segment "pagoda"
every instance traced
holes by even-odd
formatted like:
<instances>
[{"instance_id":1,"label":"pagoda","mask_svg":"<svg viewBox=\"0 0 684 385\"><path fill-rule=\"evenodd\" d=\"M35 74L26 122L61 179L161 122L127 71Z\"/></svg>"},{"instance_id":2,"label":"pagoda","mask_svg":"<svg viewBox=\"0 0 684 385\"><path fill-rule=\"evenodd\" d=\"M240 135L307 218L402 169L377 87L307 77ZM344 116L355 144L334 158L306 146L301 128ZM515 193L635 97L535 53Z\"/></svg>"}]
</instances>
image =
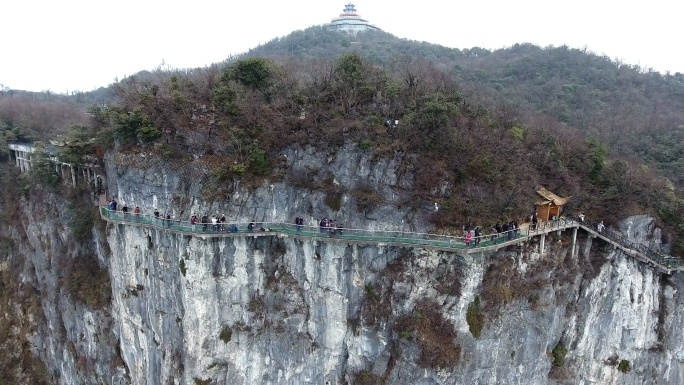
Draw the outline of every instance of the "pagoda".
<instances>
[{"instance_id":1,"label":"pagoda","mask_svg":"<svg viewBox=\"0 0 684 385\"><path fill-rule=\"evenodd\" d=\"M338 17L333 19L327 26L329 28L333 30L343 31L354 34L360 31L371 30L378 30L380 29L371 24L357 13L354 4L350 3L345 6L343 13L342 12Z\"/></svg>"}]
</instances>

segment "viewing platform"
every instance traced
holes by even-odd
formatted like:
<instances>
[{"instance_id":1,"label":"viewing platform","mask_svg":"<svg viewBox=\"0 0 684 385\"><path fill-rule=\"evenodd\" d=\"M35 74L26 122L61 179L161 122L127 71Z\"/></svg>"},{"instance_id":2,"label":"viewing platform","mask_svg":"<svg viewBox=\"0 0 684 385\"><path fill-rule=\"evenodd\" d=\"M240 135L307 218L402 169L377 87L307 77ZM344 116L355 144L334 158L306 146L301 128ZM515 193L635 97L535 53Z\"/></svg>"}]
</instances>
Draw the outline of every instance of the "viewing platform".
<instances>
[{"instance_id":1,"label":"viewing platform","mask_svg":"<svg viewBox=\"0 0 684 385\"><path fill-rule=\"evenodd\" d=\"M218 224L197 222L194 226L188 221L182 221L145 214L124 213L120 211L112 211L106 205L99 209L103 220L116 224L149 227L179 234L203 238L226 237L255 237L272 236L322 240L326 242L340 242L363 245L415 247L452 252L463 255L495 251L505 247L529 241L533 237L539 237L539 251L544 254L546 234L572 229L572 254L575 255L577 230L581 229L587 231L592 237L601 239L623 250L626 254L652 266L659 271L667 274L683 270L680 260L657 252L643 245L627 241L618 234L607 229L599 233L591 228L591 224L565 218L554 221L539 222L536 227L528 223L521 225L519 229L495 234L481 235L478 242L472 237L468 246L465 237L435 234L395 231L371 230L298 225L292 223L276 222L232 223Z\"/></svg>"}]
</instances>

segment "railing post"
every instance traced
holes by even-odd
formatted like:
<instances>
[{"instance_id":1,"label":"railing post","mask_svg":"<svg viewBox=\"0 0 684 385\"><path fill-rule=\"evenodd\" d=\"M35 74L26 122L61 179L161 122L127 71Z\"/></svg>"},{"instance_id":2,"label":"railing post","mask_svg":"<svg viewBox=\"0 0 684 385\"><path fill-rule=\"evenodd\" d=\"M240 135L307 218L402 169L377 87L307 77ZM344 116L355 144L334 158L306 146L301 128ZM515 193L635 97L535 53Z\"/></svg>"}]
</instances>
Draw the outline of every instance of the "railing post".
<instances>
[{"instance_id":1,"label":"railing post","mask_svg":"<svg viewBox=\"0 0 684 385\"><path fill-rule=\"evenodd\" d=\"M577 236L577 232L578 228L577 227L573 227L572 243L571 252L571 257L574 257L575 255L576 241Z\"/></svg>"}]
</instances>

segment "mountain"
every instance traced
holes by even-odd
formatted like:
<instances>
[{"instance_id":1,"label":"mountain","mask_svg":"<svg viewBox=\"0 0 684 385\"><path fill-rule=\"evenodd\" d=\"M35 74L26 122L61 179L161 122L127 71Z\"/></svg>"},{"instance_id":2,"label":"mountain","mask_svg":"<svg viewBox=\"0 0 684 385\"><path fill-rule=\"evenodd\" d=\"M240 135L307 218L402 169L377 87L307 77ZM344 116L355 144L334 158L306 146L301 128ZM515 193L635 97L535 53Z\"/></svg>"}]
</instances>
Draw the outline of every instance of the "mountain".
<instances>
[{"instance_id":1,"label":"mountain","mask_svg":"<svg viewBox=\"0 0 684 385\"><path fill-rule=\"evenodd\" d=\"M39 112L51 102L0 94L0 115L3 119L0 187L0 383L215 384L380 384L525 383L680 384L684 374L681 368L682 278L677 261L660 253L682 256L684 234L681 163L681 75L662 75L566 47L515 46L504 50L455 50L375 32L344 36L316 26L273 41L226 62L200 69L141 72L107 88L114 99L92 105L59 99L59 105L87 120L70 123L70 114L43 112L45 127L23 111ZM539 185L569 199L564 216L585 212L588 222L541 221L535 234L525 222L536 206ZM51 139L62 133L57 162L37 149L27 171L26 154L8 151L7 139ZM191 216L223 215L239 232L222 232L208 223L190 223ZM521 223L517 239L489 229L512 220ZM100 206L111 199L136 210L132 216ZM465 243L464 230L482 228L481 244ZM335 232L319 228L323 218L336 219ZM302 217L302 230L291 224ZM605 228L588 223L603 220Z\"/></svg>"},{"instance_id":2,"label":"mountain","mask_svg":"<svg viewBox=\"0 0 684 385\"><path fill-rule=\"evenodd\" d=\"M650 69L615 61L582 49L573 49L566 46L541 48L530 44L517 44L511 47L492 51L476 47L464 50L448 48L433 44L402 39L380 31L368 31L354 35L344 35L319 27L312 27L269 42L249 51L246 55L267 57L282 61L310 59L323 60L336 57L350 51L359 52L364 58L391 71L406 71L406 57L424 61L412 63L414 67L430 64L442 70L456 81L466 97L487 101L491 105L510 105L524 114L533 114L540 118L547 117L576 128L585 134L598 138L619 156L633 156L655 164L680 186L684 177L684 150L682 146L684 136L684 73L661 74Z\"/></svg>"},{"instance_id":3,"label":"mountain","mask_svg":"<svg viewBox=\"0 0 684 385\"><path fill-rule=\"evenodd\" d=\"M590 211L610 224L631 214L650 213L678 240L682 230L682 150L684 90L681 74L664 75L621 64L577 49L520 45L492 52L477 48L460 51L426 43L403 40L377 30L347 36L317 26L269 42L223 64L195 70L145 73L125 79L114 86L119 104L94 112L97 135L113 136L128 146L155 149L158 153L177 158L192 156L207 163L218 197L243 180L255 185L281 174L293 183L302 183L299 177L277 167L281 153L292 146L312 146L334 152L344 144L355 143L378 159L397 153L405 154L406 170L412 173L414 181L402 197L411 211L436 204L443 209L429 215L437 228L452 229L528 216L537 185L544 185L562 195L574 197L569 211ZM328 190L333 195L343 193L343 187L330 190L323 176L303 178L308 188ZM111 138L102 145L112 146Z\"/></svg>"}]
</instances>

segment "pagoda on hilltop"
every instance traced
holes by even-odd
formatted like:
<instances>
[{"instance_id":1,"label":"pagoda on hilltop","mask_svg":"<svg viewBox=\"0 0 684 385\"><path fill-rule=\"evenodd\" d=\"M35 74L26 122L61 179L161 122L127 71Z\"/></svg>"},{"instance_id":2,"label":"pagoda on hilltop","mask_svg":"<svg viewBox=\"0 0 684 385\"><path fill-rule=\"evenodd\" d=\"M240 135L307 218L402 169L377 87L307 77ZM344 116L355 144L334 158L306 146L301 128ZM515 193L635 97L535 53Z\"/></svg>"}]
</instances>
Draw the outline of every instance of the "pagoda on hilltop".
<instances>
[{"instance_id":1,"label":"pagoda on hilltop","mask_svg":"<svg viewBox=\"0 0 684 385\"><path fill-rule=\"evenodd\" d=\"M371 24L357 13L354 4L348 3L345 7L343 12L338 17L334 19L326 26L332 30L343 31L354 34L360 31L371 30L380 30L379 28Z\"/></svg>"}]
</instances>

